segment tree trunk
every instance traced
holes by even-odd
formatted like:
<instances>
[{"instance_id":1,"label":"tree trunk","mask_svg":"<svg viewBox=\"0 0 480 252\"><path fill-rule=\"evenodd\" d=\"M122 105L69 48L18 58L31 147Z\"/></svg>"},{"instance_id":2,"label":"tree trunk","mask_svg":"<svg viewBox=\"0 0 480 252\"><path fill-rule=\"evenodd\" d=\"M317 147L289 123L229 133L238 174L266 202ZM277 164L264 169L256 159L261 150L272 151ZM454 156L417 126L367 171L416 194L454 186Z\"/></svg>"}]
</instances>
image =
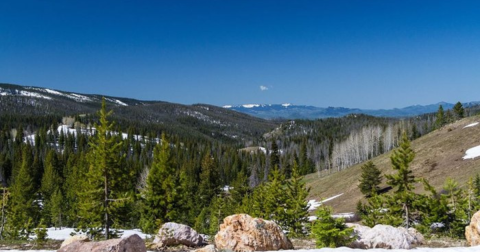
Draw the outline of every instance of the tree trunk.
<instances>
[{"instance_id":1,"label":"tree trunk","mask_svg":"<svg viewBox=\"0 0 480 252\"><path fill-rule=\"evenodd\" d=\"M105 239L108 240L109 238L109 223L108 204L108 178L107 174L105 174L104 200L105 221Z\"/></svg>"}]
</instances>

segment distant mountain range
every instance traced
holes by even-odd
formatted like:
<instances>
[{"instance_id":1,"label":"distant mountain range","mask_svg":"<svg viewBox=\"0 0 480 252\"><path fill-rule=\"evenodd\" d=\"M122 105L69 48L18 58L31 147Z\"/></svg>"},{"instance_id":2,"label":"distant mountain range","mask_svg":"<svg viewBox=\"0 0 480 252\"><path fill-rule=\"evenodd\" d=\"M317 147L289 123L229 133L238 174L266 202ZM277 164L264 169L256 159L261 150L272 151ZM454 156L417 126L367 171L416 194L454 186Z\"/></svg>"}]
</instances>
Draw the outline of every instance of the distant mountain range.
<instances>
[{"instance_id":1,"label":"distant mountain range","mask_svg":"<svg viewBox=\"0 0 480 252\"><path fill-rule=\"evenodd\" d=\"M441 104L445 110L453 108L454 104L444 102L428 105L415 105L402 108L370 110L365 109L338 107L328 107L324 108L304 105L282 104L250 104L234 106L223 106L223 108L204 104L186 105L157 101L148 101L99 95L81 94L38 87L31 87L0 83L0 97L5 98L1 101L0 114L7 112L34 114L65 114L92 113L98 110L102 96L106 98L107 103L117 111L117 115L128 115L125 119L129 120L135 118L150 122L170 121L183 120L184 116L198 120L208 124L217 125L223 125L222 121L242 117L238 114L230 114L237 112L263 119L316 119L334 117L341 117L351 114L363 114L380 117L386 117L401 118L436 112ZM480 102L463 103L464 107L479 106ZM7 98L19 98L15 99L4 100ZM223 117L221 121L218 117Z\"/></svg>"},{"instance_id":2,"label":"distant mountain range","mask_svg":"<svg viewBox=\"0 0 480 252\"><path fill-rule=\"evenodd\" d=\"M419 105L409 106L404 108L384 109L373 110L365 109L338 107L329 107L325 108L312 106L300 105L294 105L289 103L281 104L250 104L234 106L228 105L222 107L239 112L266 119L314 119L334 117L342 117L351 114L363 114L380 117L391 117L398 118L407 117L436 112L441 104L445 111L453 108L454 104L443 102L439 102L439 103L427 105ZM469 102L462 105L465 107L469 107L479 105L480 102Z\"/></svg>"}]
</instances>

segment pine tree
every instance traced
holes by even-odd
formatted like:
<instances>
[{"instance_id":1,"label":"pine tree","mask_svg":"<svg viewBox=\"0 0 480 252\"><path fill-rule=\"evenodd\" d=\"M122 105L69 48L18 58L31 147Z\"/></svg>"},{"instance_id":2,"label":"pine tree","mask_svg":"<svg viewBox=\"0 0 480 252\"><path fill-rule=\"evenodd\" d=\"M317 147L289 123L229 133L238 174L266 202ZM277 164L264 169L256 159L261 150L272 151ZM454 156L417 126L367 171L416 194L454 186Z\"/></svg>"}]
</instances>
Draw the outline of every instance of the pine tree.
<instances>
[{"instance_id":1,"label":"pine tree","mask_svg":"<svg viewBox=\"0 0 480 252\"><path fill-rule=\"evenodd\" d=\"M465 114L465 111L461 102L458 102L454 105L453 110L457 119L461 119L464 118Z\"/></svg>"},{"instance_id":2,"label":"pine tree","mask_svg":"<svg viewBox=\"0 0 480 252\"><path fill-rule=\"evenodd\" d=\"M415 227L418 230L422 233L428 235L438 233L442 233L445 225L438 225L438 223L445 223L446 217L449 210L445 201L436 190L433 186L429 184L427 180L423 178L418 179L424 184L424 190L428 193L420 195L419 196L416 203L419 209L420 216L419 221Z\"/></svg>"},{"instance_id":3,"label":"pine tree","mask_svg":"<svg viewBox=\"0 0 480 252\"><path fill-rule=\"evenodd\" d=\"M363 204L360 200L357 204L357 211L360 216L362 220L362 224L371 227L373 227L378 224L389 224L388 216L387 218L388 213L385 211L387 199L383 196L379 195L374 191L367 200L367 204Z\"/></svg>"},{"instance_id":4,"label":"pine tree","mask_svg":"<svg viewBox=\"0 0 480 252\"><path fill-rule=\"evenodd\" d=\"M395 174L385 175L387 179L387 183L396 189L392 198L389 204L390 206L389 210L392 217L396 217L395 208L401 207L400 212L404 220L404 225L408 228L414 220L411 218L413 214L413 204L416 196L414 192L416 179L412 171L409 167L415 156L415 154L411 147L406 133L404 132L402 136L402 141L399 148L395 150L391 157L390 157L393 169L398 173Z\"/></svg>"},{"instance_id":5,"label":"pine tree","mask_svg":"<svg viewBox=\"0 0 480 252\"><path fill-rule=\"evenodd\" d=\"M279 225L283 228L287 228L287 220L285 210L288 208L287 203L287 196L284 191L286 183L286 178L279 172L278 167L274 167L274 169L270 172L269 176L269 180L266 184L263 193L265 193L265 199L264 206L265 218L275 221Z\"/></svg>"},{"instance_id":6,"label":"pine tree","mask_svg":"<svg viewBox=\"0 0 480 252\"><path fill-rule=\"evenodd\" d=\"M209 204L212 198L218 194L220 190L220 184L217 164L214 158L209 151L204 155L201 165L200 181L198 190L199 202L200 207L208 207Z\"/></svg>"},{"instance_id":7,"label":"pine tree","mask_svg":"<svg viewBox=\"0 0 480 252\"><path fill-rule=\"evenodd\" d=\"M331 216L332 212L331 208L327 206L322 206L316 211L317 220L314 221L312 225L312 235L316 242L316 247L319 248L328 247L333 248L347 245L352 242L355 238L353 235L353 228L350 228L345 225L345 220L342 218L338 218L336 219Z\"/></svg>"},{"instance_id":8,"label":"pine tree","mask_svg":"<svg viewBox=\"0 0 480 252\"><path fill-rule=\"evenodd\" d=\"M145 191L143 193L144 201L144 208L141 220L143 230L148 233L153 233L164 223L172 221L177 221L181 211L181 204L179 206L181 185L170 149L170 145L166 138L165 134L162 134L161 144L156 145L154 149L153 161L147 178Z\"/></svg>"},{"instance_id":9,"label":"pine tree","mask_svg":"<svg viewBox=\"0 0 480 252\"><path fill-rule=\"evenodd\" d=\"M64 201L64 197L60 189L61 188L57 188L50 198L50 215L51 221L54 226L54 227L59 228L63 226L64 212L65 208Z\"/></svg>"},{"instance_id":10,"label":"pine tree","mask_svg":"<svg viewBox=\"0 0 480 252\"><path fill-rule=\"evenodd\" d=\"M22 163L19 171L10 190L11 195L9 203L9 210L7 222L7 227L10 238L17 239L27 239L36 225L39 213L39 207L36 202L36 196L33 181L31 174L31 149L29 144L23 146L22 155Z\"/></svg>"},{"instance_id":11,"label":"pine tree","mask_svg":"<svg viewBox=\"0 0 480 252\"><path fill-rule=\"evenodd\" d=\"M438 129L442 127L446 124L446 121L443 106L441 105L440 104L436 115L435 128Z\"/></svg>"},{"instance_id":12,"label":"pine tree","mask_svg":"<svg viewBox=\"0 0 480 252\"><path fill-rule=\"evenodd\" d=\"M286 228L288 228L288 237L302 237L306 236L307 232L308 225L306 224L310 221L308 219L309 213L308 214L309 207L306 199L307 199L310 189L306 187L305 183L302 177L299 172L299 168L296 162L294 161L291 179L287 183L287 192L286 190L287 197L286 220Z\"/></svg>"},{"instance_id":13,"label":"pine tree","mask_svg":"<svg viewBox=\"0 0 480 252\"><path fill-rule=\"evenodd\" d=\"M44 208L43 210L44 214L45 224L50 225L52 222L53 217L51 212L52 204L51 206L52 198L53 194L61 187L61 179L57 172L59 168L58 167L58 159L56 153L51 149L47 154L45 161L45 170L43 176L40 190L43 196L44 202L43 201Z\"/></svg>"},{"instance_id":14,"label":"pine tree","mask_svg":"<svg viewBox=\"0 0 480 252\"><path fill-rule=\"evenodd\" d=\"M442 198L444 198L447 204L449 210L446 215L447 217L444 223L446 227L449 236L453 238L464 238L465 232L465 226L467 226L469 222L467 219L468 200L463 189L459 188L458 183L454 180L450 178L447 178L443 187L444 194L442 194Z\"/></svg>"},{"instance_id":15,"label":"pine tree","mask_svg":"<svg viewBox=\"0 0 480 252\"><path fill-rule=\"evenodd\" d=\"M271 144L270 159L270 169L268 170L273 170L275 166L276 167L280 167L280 162L279 151L278 146L275 139L273 139Z\"/></svg>"},{"instance_id":16,"label":"pine tree","mask_svg":"<svg viewBox=\"0 0 480 252\"><path fill-rule=\"evenodd\" d=\"M361 167L362 171L359 187L361 191L365 196L369 196L373 193L378 193L379 187L381 183L382 179L381 172L375 165L372 161L369 161Z\"/></svg>"},{"instance_id":17,"label":"pine tree","mask_svg":"<svg viewBox=\"0 0 480 252\"><path fill-rule=\"evenodd\" d=\"M87 170L86 179L83 183L82 191L78 195L80 199L79 209L80 221L79 226L84 230L88 231L90 235L96 238L104 231L105 239L109 239L111 230L109 230L114 220L119 217L116 212L126 204L132 198L122 190L125 183L124 178L130 174L123 174L124 172L121 167L124 156L120 151L122 143L117 141L118 139L112 136L114 123L108 121L108 117L111 115L112 111L107 112L105 98L103 98L101 109L98 114L100 123L95 125L96 130L96 134L90 138L90 148L87 154L88 172Z\"/></svg>"}]
</instances>

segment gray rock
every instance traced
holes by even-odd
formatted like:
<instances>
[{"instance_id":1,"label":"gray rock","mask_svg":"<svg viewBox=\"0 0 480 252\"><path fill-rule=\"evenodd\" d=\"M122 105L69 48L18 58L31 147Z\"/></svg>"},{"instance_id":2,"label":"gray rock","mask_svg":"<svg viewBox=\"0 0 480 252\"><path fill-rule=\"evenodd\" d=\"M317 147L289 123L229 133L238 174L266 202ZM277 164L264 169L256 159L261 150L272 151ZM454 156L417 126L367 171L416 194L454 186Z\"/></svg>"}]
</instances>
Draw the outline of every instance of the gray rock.
<instances>
[{"instance_id":1,"label":"gray rock","mask_svg":"<svg viewBox=\"0 0 480 252\"><path fill-rule=\"evenodd\" d=\"M67 245L60 248L57 252L112 252L146 252L145 242L136 234L120 239L114 239L103 241L97 242L75 241Z\"/></svg>"},{"instance_id":2,"label":"gray rock","mask_svg":"<svg viewBox=\"0 0 480 252\"><path fill-rule=\"evenodd\" d=\"M396 249L410 249L415 245L422 244L424 240L423 236L419 232L412 228L408 230L401 227L397 228L387 225L377 225L372 228L356 224L347 224L353 227L357 238L350 246L354 248L369 249L373 248Z\"/></svg>"},{"instance_id":3,"label":"gray rock","mask_svg":"<svg viewBox=\"0 0 480 252\"><path fill-rule=\"evenodd\" d=\"M168 222L163 225L159 230L153 242L156 247L163 247L170 246L183 245L191 247L196 247L200 246L204 244L204 240L202 236L189 226L172 222Z\"/></svg>"}]
</instances>

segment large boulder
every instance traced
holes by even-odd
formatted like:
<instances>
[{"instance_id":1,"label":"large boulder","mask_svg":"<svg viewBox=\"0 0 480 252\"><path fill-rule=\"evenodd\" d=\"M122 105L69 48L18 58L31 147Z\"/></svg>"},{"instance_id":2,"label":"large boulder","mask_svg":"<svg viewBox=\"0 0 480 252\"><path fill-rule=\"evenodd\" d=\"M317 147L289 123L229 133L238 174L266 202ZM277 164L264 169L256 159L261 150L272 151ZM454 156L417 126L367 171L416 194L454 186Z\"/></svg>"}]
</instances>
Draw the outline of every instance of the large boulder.
<instances>
[{"instance_id":1,"label":"large boulder","mask_svg":"<svg viewBox=\"0 0 480 252\"><path fill-rule=\"evenodd\" d=\"M472 217L470 223L465 229L465 236L467 241L470 246L475 246L480 245L480 211L477 211Z\"/></svg>"},{"instance_id":2,"label":"large boulder","mask_svg":"<svg viewBox=\"0 0 480 252\"><path fill-rule=\"evenodd\" d=\"M409 249L416 245L422 244L424 241L423 235L422 235L413 228L406 229L402 227L397 228L387 225L377 225L372 228L364 226L357 224L347 224L354 228L354 232L357 237L357 239L349 246L354 248L369 249L375 248L394 249Z\"/></svg>"},{"instance_id":3,"label":"large boulder","mask_svg":"<svg viewBox=\"0 0 480 252\"><path fill-rule=\"evenodd\" d=\"M205 246L205 247L194 250L193 252L217 252L217 250L214 245L209 245Z\"/></svg>"},{"instance_id":4,"label":"large boulder","mask_svg":"<svg viewBox=\"0 0 480 252\"><path fill-rule=\"evenodd\" d=\"M253 218L246 214L239 214L226 217L220 226L220 230L215 236L215 245L218 250L249 251L261 251L287 249L293 249L293 245L286 236L278 225L272 221L265 220L260 218Z\"/></svg>"},{"instance_id":5,"label":"large boulder","mask_svg":"<svg viewBox=\"0 0 480 252\"><path fill-rule=\"evenodd\" d=\"M112 252L146 252L146 248L145 243L142 238L136 234L120 239L113 239L104 241L96 242L92 242L82 241L78 240L71 243L60 248L57 252Z\"/></svg>"},{"instance_id":6,"label":"large boulder","mask_svg":"<svg viewBox=\"0 0 480 252\"><path fill-rule=\"evenodd\" d=\"M163 225L159 230L153 242L155 245L155 247L161 247L172 246L183 245L191 247L196 247L200 246L204 244L204 240L202 236L189 226L172 222L168 222Z\"/></svg>"},{"instance_id":7,"label":"large boulder","mask_svg":"<svg viewBox=\"0 0 480 252\"><path fill-rule=\"evenodd\" d=\"M75 235L70 237L66 239L62 242L61 247L63 247L70 244L76 241L82 241L86 242L90 241L88 237L86 235L80 234L82 235Z\"/></svg>"}]
</instances>

